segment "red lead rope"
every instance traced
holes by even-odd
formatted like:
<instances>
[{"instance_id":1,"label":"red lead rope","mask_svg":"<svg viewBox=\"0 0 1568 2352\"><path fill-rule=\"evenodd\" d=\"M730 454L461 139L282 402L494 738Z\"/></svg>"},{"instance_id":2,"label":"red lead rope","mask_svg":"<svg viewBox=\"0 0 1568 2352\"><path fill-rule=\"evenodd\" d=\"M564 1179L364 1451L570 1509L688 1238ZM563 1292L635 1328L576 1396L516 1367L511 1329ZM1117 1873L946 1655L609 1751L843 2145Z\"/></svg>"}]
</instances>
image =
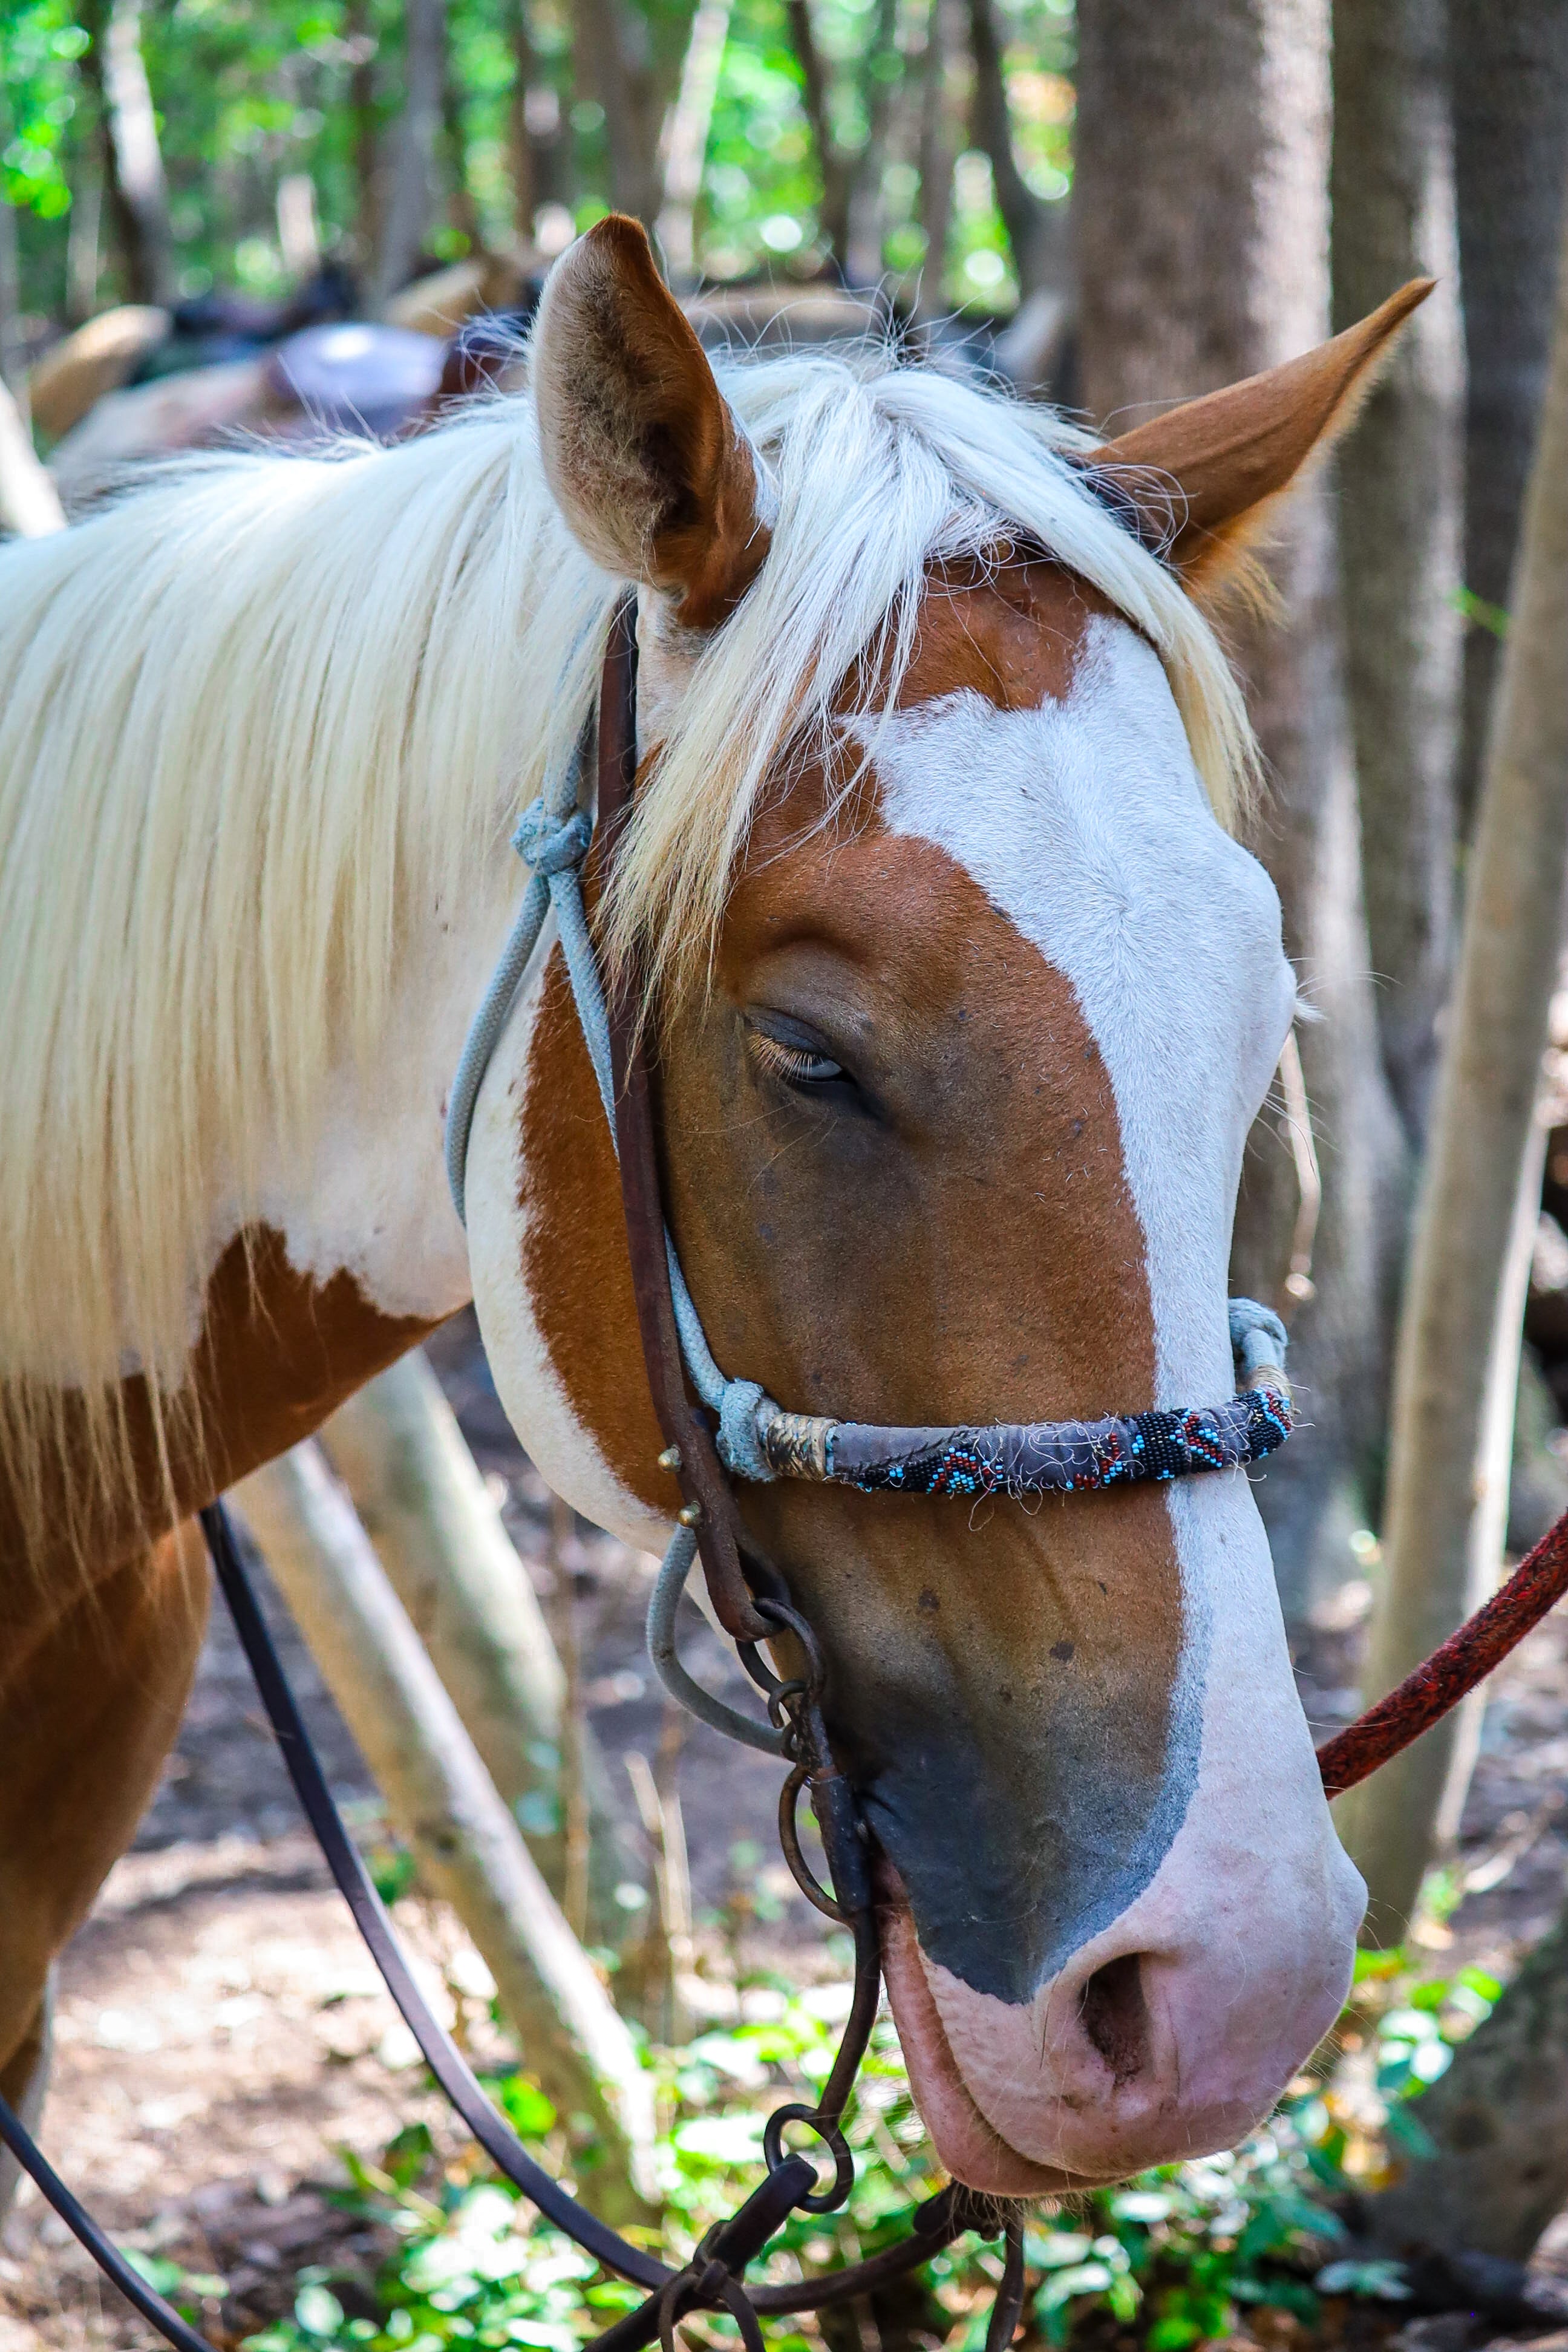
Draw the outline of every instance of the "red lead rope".
<instances>
[{"instance_id":1,"label":"red lead rope","mask_svg":"<svg viewBox=\"0 0 1568 2352\"><path fill-rule=\"evenodd\" d=\"M1316 1751L1324 1787L1330 1799L1357 1784L1422 1735L1489 1675L1568 1590L1568 1516L1566 1512L1519 1566L1504 1585L1397 1687Z\"/></svg>"}]
</instances>

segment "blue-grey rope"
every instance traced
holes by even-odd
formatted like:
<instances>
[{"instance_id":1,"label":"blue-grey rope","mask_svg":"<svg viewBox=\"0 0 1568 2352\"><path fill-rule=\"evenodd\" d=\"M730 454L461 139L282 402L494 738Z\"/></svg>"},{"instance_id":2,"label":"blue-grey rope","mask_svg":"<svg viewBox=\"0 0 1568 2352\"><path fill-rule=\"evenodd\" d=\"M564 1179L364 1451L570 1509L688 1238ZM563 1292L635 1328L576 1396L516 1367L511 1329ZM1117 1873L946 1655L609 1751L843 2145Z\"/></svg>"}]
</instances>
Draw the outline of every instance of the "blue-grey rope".
<instances>
[{"instance_id":1,"label":"blue-grey rope","mask_svg":"<svg viewBox=\"0 0 1568 2352\"><path fill-rule=\"evenodd\" d=\"M616 1136L609 1024L599 969L583 901L580 870L592 837L592 819L577 803L587 743L581 741L565 767L521 815L511 845L531 870L531 879L489 985L469 1028L451 1088L445 1139L447 1179L456 1211L466 1227L466 1164L478 1092L549 912L552 908L578 1016L613 1141ZM666 1248L676 1324L683 1355L698 1394L719 1417L719 1454L731 1473L764 1483L776 1476L763 1454L757 1425L758 1407L767 1401L758 1382L728 1380L715 1362L668 1229Z\"/></svg>"},{"instance_id":2,"label":"blue-grey rope","mask_svg":"<svg viewBox=\"0 0 1568 2352\"><path fill-rule=\"evenodd\" d=\"M647 1645L651 1664L667 1691L692 1715L732 1739L776 1757L785 1754L783 1735L767 1723L742 1714L694 1681L680 1662L676 1646L677 1613L696 1555L696 1536L690 1528L678 1526L654 1584L647 1616Z\"/></svg>"}]
</instances>

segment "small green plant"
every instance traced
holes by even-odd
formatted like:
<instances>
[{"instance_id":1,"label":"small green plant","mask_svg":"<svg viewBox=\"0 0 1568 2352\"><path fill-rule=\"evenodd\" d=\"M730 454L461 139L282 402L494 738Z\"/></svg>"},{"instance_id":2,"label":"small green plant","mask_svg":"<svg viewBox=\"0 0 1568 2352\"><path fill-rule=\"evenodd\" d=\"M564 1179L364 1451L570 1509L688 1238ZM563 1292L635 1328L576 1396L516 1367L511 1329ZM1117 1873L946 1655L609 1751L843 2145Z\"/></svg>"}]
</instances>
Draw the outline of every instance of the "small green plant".
<instances>
[{"instance_id":1,"label":"small green plant","mask_svg":"<svg viewBox=\"0 0 1568 2352\"><path fill-rule=\"evenodd\" d=\"M1423 2137L1412 2105L1499 1996L1498 1983L1476 1969L1425 1979L1408 1953L1363 1956L1352 1998L1320 2073L1299 2077L1278 2114L1237 2151L1154 2171L1026 2228L1027 2319L1036 2342L1060 2347L1097 2316L1132 2331L1147 2352L1177 2352L1238 2331L1248 2311L1265 2306L1312 2326L1321 2294L1394 2301L1406 2291L1397 2265L1352 2260L1329 2198L1376 2180ZM571 2352L638 2300L468 2155L445 2166L423 2125L403 2130L374 2166L348 2154L341 2203L393 2231L395 2248L373 2283L314 2270L300 2273L292 2314L248 2339L246 2352L446 2352L446 2347L522 2346ZM850 1994L844 1981L793 1992L778 1979L752 1977L741 1992L738 2016L677 2050L647 2049L658 2092L665 2257L678 2263L755 2184L764 2116L784 2097L808 2099L827 2075ZM856 2156L856 2184L841 2214L792 2216L770 2253L770 2275L781 2279L872 2254L905 2233L912 2207L942 2184L889 2019L876 2028L846 2129ZM967 2238L932 2259L926 2274L946 2352L979 2352L1000 2264L996 2245ZM562 2179L579 2178L594 2161L594 2147L574 2140L537 2084L520 2072L488 2084L520 2135ZM821 2341L811 2322L776 2340L776 2352L806 2352ZM349 2315L371 2288L376 2316Z\"/></svg>"}]
</instances>

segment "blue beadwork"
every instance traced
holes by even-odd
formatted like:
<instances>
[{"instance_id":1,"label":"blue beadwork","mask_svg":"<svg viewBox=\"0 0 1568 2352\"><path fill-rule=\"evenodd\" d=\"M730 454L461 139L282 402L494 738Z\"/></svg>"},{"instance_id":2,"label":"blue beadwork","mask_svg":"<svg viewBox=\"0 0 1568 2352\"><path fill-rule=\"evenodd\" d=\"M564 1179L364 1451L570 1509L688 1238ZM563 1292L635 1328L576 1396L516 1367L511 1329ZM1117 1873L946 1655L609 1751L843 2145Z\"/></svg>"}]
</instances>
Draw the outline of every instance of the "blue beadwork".
<instances>
[{"instance_id":1,"label":"blue beadwork","mask_svg":"<svg viewBox=\"0 0 1568 2352\"><path fill-rule=\"evenodd\" d=\"M1283 1444L1292 1428L1289 1402L1277 1390L1254 1388L1239 1398L1225 1426L1213 1410L1164 1410L1076 1427L1071 1444L1024 1470L967 1433L956 1433L940 1444L850 1474L833 1472L863 1491L979 1498L998 1493L1100 1491L1118 1484L1164 1481L1203 1471L1216 1471L1263 1458Z\"/></svg>"}]
</instances>

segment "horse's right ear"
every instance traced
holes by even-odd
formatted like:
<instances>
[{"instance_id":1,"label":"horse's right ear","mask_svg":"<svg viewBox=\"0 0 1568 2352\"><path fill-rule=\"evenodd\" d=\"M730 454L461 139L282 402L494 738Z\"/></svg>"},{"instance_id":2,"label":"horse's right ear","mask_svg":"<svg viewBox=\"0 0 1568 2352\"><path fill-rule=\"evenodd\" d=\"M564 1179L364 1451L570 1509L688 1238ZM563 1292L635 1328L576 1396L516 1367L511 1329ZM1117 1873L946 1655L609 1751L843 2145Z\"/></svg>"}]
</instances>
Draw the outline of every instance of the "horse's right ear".
<instances>
[{"instance_id":1,"label":"horse's right ear","mask_svg":"<svg viewBox=\"0 0 1568 2352\"><path fill-rule=\"evenodd\" d=\"M697 629L717 626L750 585L767 551L769 534L757 459L724 401L697 336L658 272L647 236L635 220L610 215L563 254L547 282L531 345L531 368L546 476L567 523L587 553L606 571L657 588L673 598L678 620Z\"/></svg>"}]
</instances>

